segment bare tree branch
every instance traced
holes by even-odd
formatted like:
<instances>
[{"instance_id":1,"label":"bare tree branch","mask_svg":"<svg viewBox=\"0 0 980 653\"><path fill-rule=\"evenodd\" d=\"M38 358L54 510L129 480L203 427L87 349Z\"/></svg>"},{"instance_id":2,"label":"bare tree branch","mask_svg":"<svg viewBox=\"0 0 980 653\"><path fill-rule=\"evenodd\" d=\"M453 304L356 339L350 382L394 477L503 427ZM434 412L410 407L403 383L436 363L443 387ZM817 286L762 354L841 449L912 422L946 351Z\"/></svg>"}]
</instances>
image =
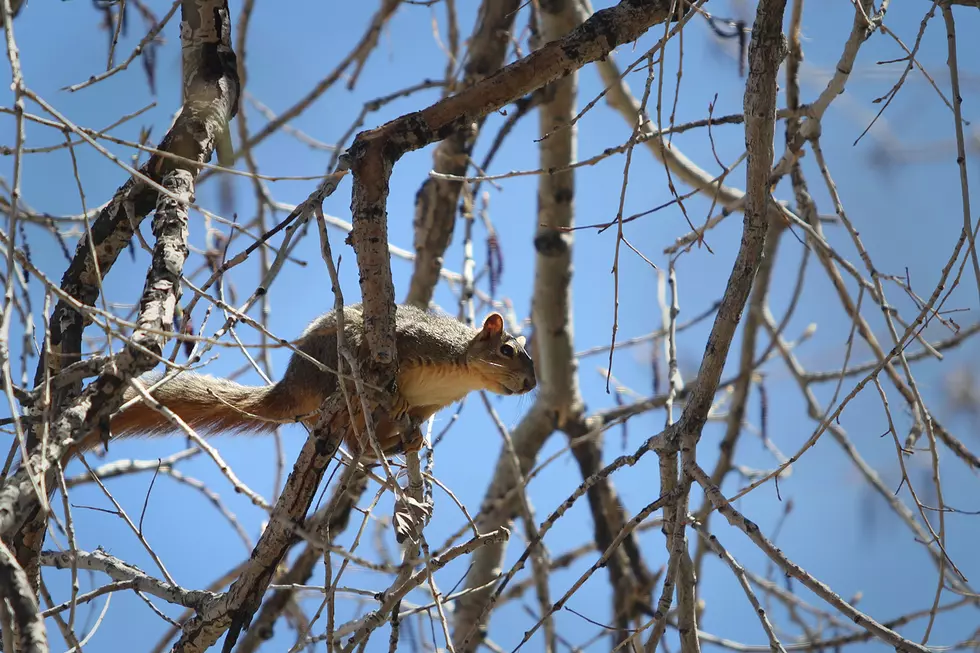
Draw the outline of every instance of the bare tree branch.
<instances>
[{"instance_id":1,"label":"bare tree branch","mask_svg":"<svg viewBox=\"0 0 980 653\"><path fill-rule=\"evenodd\" d=\"M417 253L406 302L424 308L428 308L443 262L443 256L452 239L462 182L428 177L423 183L416 196L415 217L415 248ZM479 9L477 23L469 41L462 79L456 89L468 88L503 67L517 13L520 7L519 0L484 0ZM468 169L472 152L486 116L483 114L439 143L433 154L433 171L462 177Z\"/></svg>"}]
</instances>

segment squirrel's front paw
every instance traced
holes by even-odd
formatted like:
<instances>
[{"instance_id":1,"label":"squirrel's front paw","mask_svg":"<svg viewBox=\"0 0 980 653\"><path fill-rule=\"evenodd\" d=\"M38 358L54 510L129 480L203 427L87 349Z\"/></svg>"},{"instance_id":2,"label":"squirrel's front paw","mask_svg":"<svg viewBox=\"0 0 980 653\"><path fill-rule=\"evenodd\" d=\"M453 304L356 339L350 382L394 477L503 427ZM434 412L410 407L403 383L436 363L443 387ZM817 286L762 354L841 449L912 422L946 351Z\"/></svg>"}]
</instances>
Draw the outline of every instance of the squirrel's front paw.
<instances>
[{"instance_id":1,"label":"squirrel's front paw","mask_svg":"<svg viewBox=\"0 0 980 653\"><path fill-rule=\"evenodd\" d=\"M414 428L410 433L410 434L402 438L402 446L404 453L410 453L420 451L425 443L425 438L420 428Z\"/></svg>"},{"instance_id":2,"label":"squirrel's front paw","mask_svg":"<svg viewBox=\"0 0 980 653\"><path fill-rule=\"evenodd\" d=\"M386 439L380 442L382 449L388 454L393 455L413 453L421 450L425 443L425 439L420 429L416 428L411 430L401 431Z\"/></svg>"}]
</instances>

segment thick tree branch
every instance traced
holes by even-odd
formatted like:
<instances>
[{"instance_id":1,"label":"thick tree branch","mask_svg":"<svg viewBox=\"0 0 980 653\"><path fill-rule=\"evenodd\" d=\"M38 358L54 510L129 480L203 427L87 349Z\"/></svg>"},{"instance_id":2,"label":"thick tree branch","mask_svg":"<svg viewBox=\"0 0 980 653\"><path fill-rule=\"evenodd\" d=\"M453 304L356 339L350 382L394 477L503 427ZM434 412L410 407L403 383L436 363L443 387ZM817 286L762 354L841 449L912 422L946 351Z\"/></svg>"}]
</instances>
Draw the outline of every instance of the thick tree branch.
<instances>
[{"instance_id":1,"label":"thick tree branch","mask_svg":"<svg viewBox=\"0 0 980 653\"><path fill-rule=\"evenodd\" d=\"M175 170L186 170L195 175L201 168L192 162L209 162L217 135L238 111L238 85L233 52L230 48L230 21L226 4L216 0L185 2L182 7L182 35L185 82L185 104L173 127L160 144L159 149L183 157L178 159L155 155L139 170L144 175L157 183ZM157 202L157 190L134 177L121 187L91 227L92 240L82 239L62 281L62 290L83 304L93 306L100 292L101 281L132 237L133 230ZM48 324L51 358L42 358L35 376L36 385L44 381L46 365L52 375L79 359L85 317L64 299L56 305ZM54 393L51 410L56 415L65 402L81 390L81 380L61 387ZM0 525L0 532L8 535L5 525Z\"/></svg>"},{"instance_id":2,"label":"thick tree branch","mask_svg":"<svg viewBox=\"0 0 980 653\"><path fill-rule=\"evenodd\" d=\"M228 630L222 649L226 653L232 650L241 632L248 627L275 572L287 551L299 539L295 527L304 526L307 513L325 472L350 426L346 405L340 393L335 393L322 410L318 423L311 432L298 456L266 527L243 570L224 596L204 611L200 611L184 625L182 635L173 648L174 653L203 652L210 647Z\"/></svg>"},{"instance_id":3,"label":"thick tree branch","mask_svg":"<svg viewBox=\"0 0 980 653\"><path fill-rule=\"evenodd\" d=\"M349 151L354 179L352 210L354 225L351 242L357 250L367 338L374 362L384 368L377 373L376 381L386 381L394 376L394 294L387 248L386 202L390 175L396 161L404 154L450 136L474 121L538 88L606 55L618 45L635 40L653 25L667 20L673 3L667 0L623 0L620 4L596 13L580 27L559 40L549 43L528 56L500 70L478 83L423 110L403 116L373 130L360 133Z\"/></svg>"},{"instance_id":4,"label":"thick tree branch","mask_svg":"<svg viewBox=\"0 0 980 653\"><path fill-rule=\"evenodd\" d=\"M577 365L572 347L571 262L572 233L558 228L573 225L574 174L568 171L542 177L539 186L539 228L535 240L537 255L533 314L535 323L534 348L541 389L534 406L511 436L525 475L530 470L541 447L556 425L564 425L570 437L589 430L581 419L582 401L578 390ZM522 62L541 59L548 63L556 55L547 53L563 43L567 52L581 52L569 46L594 30L601 30L617 21L631 21L635 8L626 2L588 17L577 2L542 2L542 34L545 39L556 39L561 33L568 33L559 40L552 40L534 53L487 80L488 83L510 71L516 75ZM489 613L487 603L494 591L490 583L503 559L504 551L502 547L485 547L476 553L465 584L471 591L459 599L455 610L453 640L457 651L474 651L486 629L483 621ZM564 168L574 160L575 128L567 126L574 114L575 80L567 78L545 89L546 97L540 120L542 135L551 134L542 144L542 168ZM511 465L501 456L477 519L481 531L509 523L515 508L512 490L515 481ZM598 532L608 532L610 541L624 515L606 478L590 497ZM660 23L667 19L670 3L663 3L652 19ZM595 458L591 444L584 452L590 465ZM613 565L618 569L625 563L617 553ZM623 578L633 575L624 570L614 575ZM480 637L470 635L476 629Z\"/></svg>"},{"instance_id":5,"label":"thick tree branch","mask_svg":"<svg viewBox=\"0 0 980 653\"><path fill-rule=\"evenodd\" d=\"M786 53L786 43L781 31L786 0L762 0L758 5L749 48L749 70L744 98L745 138L747 156L745 209L741 245L710 335L695 384L677 428L666 430L668 446L660 454L662 471L669 466L671 478L677 475L676 451L679 444L684 471L696 466L696 448L713 401L736 329L739 323L757 272L762 264L769 222L767 215L771 202L770 187L773 162L778 68ZM689 558L685 530L690 483L688 479L681 479L685 492L672 510L664 510L665 525L672 523L673 529L666 529L673 542L671 555L679 555L677 587L679 603L678 625L683 651L690 653L699 650L694 599L696 584L693 565Z\"/></svg>"},{"instance_id":6,"label":"thick tree branch","mask_svg":"<svg viewBox=\"0 0 980 653\"><path fill-rule=\"evenodd\" d=\"M29 470L36 476L53 473L55 462L69 451L71 445L87 437L96 425L104 429L110 413L119 406L124 388L129 381L152 368L162 354L166 338L162 335L173 321L174 309L181 293L180 279L187 252L187 206L193 199L193 182L190 172L175 169L164 178L163 185L177 200L161 194L153 226L157 241L141 299L136 331L122 352L108 360L101 374L64 410L53 420L50 440L42 458L40 451L34 453L0 491L0 534L7 538L26 522L34 520L41 508L40 500L31 483ZM45 486L52 489L56 486L50 481Z\"/></svg>"},{"instance_id":7,"label":"thick tree branch","mask_svg":"<svg viewBox=\"0 0 980 653\"><path fill-rule=\"evenodd\" d=\"M151 180L158 182L175 169L184 169L196 176L201 169L192 162L206 163L210 161L217 137L237 113L239 100L238 78L234 52L231 48L230 21L226 0L184 0L181 10L181 26L184 105L174 124L157 149L176 155L182 159L153 155L139 171ZM100 292L101 282L132 237L133 231L156 204L157 192L144 182L133 178L122 185L91 226L92 241L81 239L74 256L63 277L61 286L69 295L87 305L94 306ZM79 360L84 317L67 302L59 301L49 321L51 358L40 362L35 377L35 385L44 381L44 366L48 365L52 374ZM81 386L77 385L65 394L77 394Z\"/></svg>"},{"instance_id":8,"label":"thick tree branch","mask_svg":"<svg viewBox=\"0 0 980 653\"><path fill-rule=\"evenodd\" d=\"M346 484L343 479L337 485L328 505L308 521L320 544L327 546L346 529L356 505L367 486L367 476L359 470L355 470L353 478ZM297 594L296 590L286 587L274 590L265 600L260 610L236 648L236 653L248 653L258 650L264 642L272 637L274 624ZM279 585L304 585L309 581L317 564L323 560L323 548L307 541L305 548L297 555L290 568L279 575L274 582Z\"/></svg>"},{"instance_id":9,"label":"thick tree branch","mask_svg":"<svg viewBox=\"0 0 980 653\"><path fill-rule=\"evenodd\" d=\"M423 183L416 196L415 211L415 248L417 253L406 302L424 309L428 307L443 264L443 256L452 239L462 181L436 178L429 176ZM484 0L479 9L477 23L469 40L460 88L468 88L500 69L504 64L516 16L521 4L518 0ZM486 116L485 114L439 143L433 154L433 168L435 172L463 177L468 169L471 154Z\"/></svg>"},{"instance_id":10,"label":"thick tree branch","mask_svg":"<svg viewBox=\"0 0 980 653\"><path fill-rule=\"evenodd\" d=\"M4 543L0 541L0 599L8 603L13 616L11 624L16 629L16 652L21 653L47 653L48 648L44 623L38 608L38 603L33 590L31 581L14 556ZM0 606L0 611L7 613L6 606Z\"/></svg>"},{"instance_id":11,"label":"thick tree branch","mask_svg":"<svg viewBox=\"0 0 980 653\"><path fill-rule=\"evenodd\" d=\"M146 213L157 204L154 232L158 239L140 306L139 328L125 350L109 361L99 378L81 394L81 380L69 383L52 393L50 404L45 407L50 418L49 441L42 457L35 432L27 432L27 458L0 491L0 536L14 545L19 561L33 583L38 581L37 555L43 542L45 529L44 499L39 496L31 478L45 477L49 493L53 488L54 462L66 453L71 442L87 436L94 427L104 427L109 414L118 406L125 384L155 365L165 339L148 331L172 324L186 249L186 210L193 196L193 181L203 163L209 161L215 143L237 111L239 92L234 53L230 45L230 20L226 0L185 0L182 6L181 34L184 71L184 105L176 122L158 149L183 157L179 159L153 155L141 171L145 178L135 177L126 182L102 212L90 231L93 237L81 241L61 284L66 294L84 305L95 305L102 281ZM84 315L63 298L50 316L47 347L34 377L37 385L80 358ZM40 414L39 406L27 406L34 415ZM159 182L167 192L158 199Z\"/></svg>"},{"instance_id":12,"label":"thick tree branch","mask_svg":"<svg viewBox=\"0 0 980 653\"><path fill-rule=\"evenodd\" d=\"M733 337L749 295L755 275L761 263L768 224L767 208L771 200L769 188L774 148L775 100L777 87L776 76L780 62L785 55L786 45L781 31L785 0L769 0L759 5L749 50L749 69L744 102L747 160L745 213L740 247L721 303L710 333L698 375L677 429L670 436L681 436L686 440L681 448L693 449L699 439L721 377Z\"/></svg>"}]
</instances>

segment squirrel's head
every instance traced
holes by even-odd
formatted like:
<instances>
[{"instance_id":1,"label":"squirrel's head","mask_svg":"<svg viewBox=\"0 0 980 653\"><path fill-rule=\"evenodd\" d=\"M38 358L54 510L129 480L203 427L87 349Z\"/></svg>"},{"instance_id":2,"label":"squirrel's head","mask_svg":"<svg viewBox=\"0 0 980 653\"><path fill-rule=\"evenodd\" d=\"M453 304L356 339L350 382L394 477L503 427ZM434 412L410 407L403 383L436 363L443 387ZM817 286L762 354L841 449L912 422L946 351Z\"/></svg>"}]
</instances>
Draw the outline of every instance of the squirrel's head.
<instances>
[{"instance_id":1,"label":"squirrel's head","mask_svg":"<svg viewBox=\"0 0 980 653\"><path fill-rule=\"evenodd\" d=\"M525 349L525 337L516 337L505 331L503 317L497 313L492 313L485 320L482 328L467 348L466 361L468 366L480 372L486 378L488 390L503 395L525 394L536 387L536 379L533 362Z\"/></svg>"}]
</instances>

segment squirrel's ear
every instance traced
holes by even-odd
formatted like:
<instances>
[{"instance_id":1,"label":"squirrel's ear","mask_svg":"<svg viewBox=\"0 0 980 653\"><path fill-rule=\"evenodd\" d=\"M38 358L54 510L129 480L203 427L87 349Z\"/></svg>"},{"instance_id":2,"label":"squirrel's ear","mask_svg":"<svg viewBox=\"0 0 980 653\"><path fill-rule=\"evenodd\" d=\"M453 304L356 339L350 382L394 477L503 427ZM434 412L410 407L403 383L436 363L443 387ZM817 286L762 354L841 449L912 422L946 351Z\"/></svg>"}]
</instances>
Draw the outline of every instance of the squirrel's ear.
<instances>
[{"instance_id":1,"label":"squirrel's ear","mask_svg":"<svg viewBox=\"0 0 980 653\"><path fill-rule=\"evenodd\" d=\"M485 320L479 337L482 339L486 339L499 337L503 332L503 317L498 313L491 313Z\"/></svg>"}]
</instances>

